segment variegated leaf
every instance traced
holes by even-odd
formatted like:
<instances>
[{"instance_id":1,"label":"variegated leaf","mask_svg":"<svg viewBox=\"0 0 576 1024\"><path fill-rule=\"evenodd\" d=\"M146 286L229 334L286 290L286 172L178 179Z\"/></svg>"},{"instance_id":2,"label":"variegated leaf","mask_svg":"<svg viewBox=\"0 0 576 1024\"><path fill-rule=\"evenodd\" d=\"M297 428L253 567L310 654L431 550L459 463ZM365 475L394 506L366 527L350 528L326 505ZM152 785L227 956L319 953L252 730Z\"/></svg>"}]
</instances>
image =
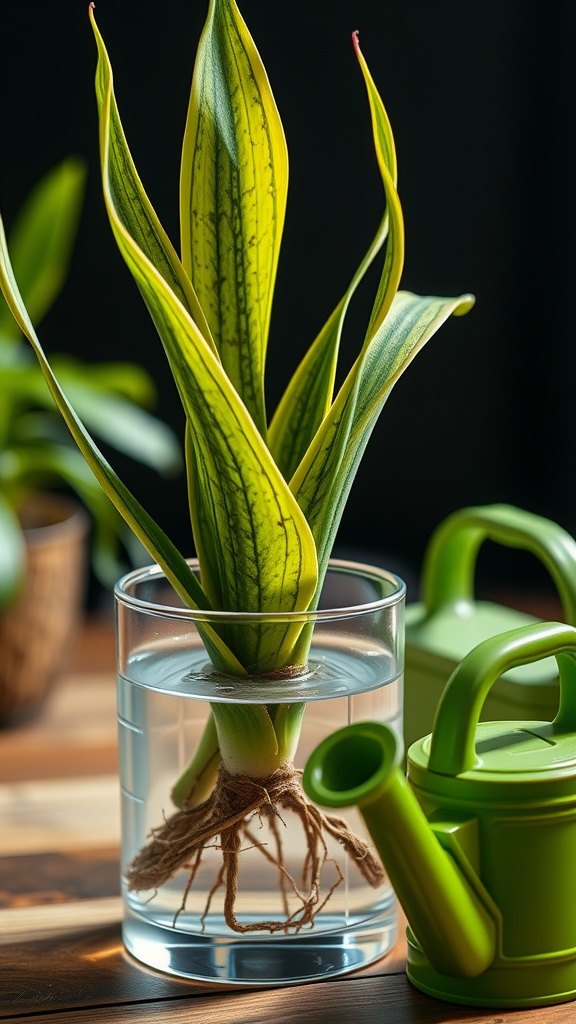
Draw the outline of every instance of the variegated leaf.
<instances>
[{"instance_id":1,"label":"variegated leaf","mask_svg":"<svg viewBox=\"0 0 576 1024\"><path fill-rule=\"evenodd\" d=\"M286 205L288 159L283 129L262 62L234 0L211 0L207 19L197 52L182 156L181 199L182 259L207 318L223 365L261 433L265 436L264 369L273 294Z\"/></svg>"},{"instance_id":2,"label":"variegated leaf","mask_svg":"<svg viewBox=\"0 0 576 1024\"><path fill-rule=\"evenodd\" d=\"M274 462L243 401L231 383L219 359L165 277L143 251L114 204L116 196L109 184L110 149L115 143L115 135L110 129L113 101L110 75L100 97L103 184L106 206L117 244L144 298L166 350L187 419L191 442L187 448L196 461L190 479L201 476L203 490L201 511L209 514L211 564L203 564L211 594L218 595L219 606L229 611L301 610L306 608L315 589L317 572L315 546L307 523L290 490ZM261 637L255 640L256 649L242 654L241 660L253 667L264 657ZM265 643L267 660L272 656L272 647ZM100 46L100 62L107 62Z\"/></svg>"},{"instance_id":3,"label":"variegated leaf","mask_svg":"<svg viewBox=\"0 0 576 1024\"><path fill-rule=\"evenodd\" d=\"M353 480L372 431L390 391L412 359L450 315L463 315L472 307L474 300L469 294L454 298L424 297L401 291L397 293L390 312L361 356L341 390L311 449L296 473L291 485L307 517L317 544L320 574L327 561Z\"/></svg>"}]
</instances>

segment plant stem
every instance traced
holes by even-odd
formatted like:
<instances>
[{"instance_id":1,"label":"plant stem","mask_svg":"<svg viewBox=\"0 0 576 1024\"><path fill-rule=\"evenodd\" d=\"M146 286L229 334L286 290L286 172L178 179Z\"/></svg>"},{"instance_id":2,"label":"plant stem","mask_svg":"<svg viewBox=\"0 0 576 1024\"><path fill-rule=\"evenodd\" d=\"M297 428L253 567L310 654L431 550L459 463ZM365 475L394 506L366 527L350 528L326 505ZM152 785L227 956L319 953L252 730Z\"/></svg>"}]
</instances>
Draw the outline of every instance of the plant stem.
<instances>
[{"instance_id":1,"label":"plant stem","mask_svg":"<svg viewBox=\"0 0 576 1024\"><path fill-rule=\"evenodd\" d=\"M272 718L266 705L256 704L219 703L211 705L218 735L222 764L229 773L255 779L269 776L284 759L283 753L280 749Z\"/></svg>"},{"instance_id":2,"label":"plant stem","mask_svg":"<svg viewBox=\"0 0 576 1024\"><path fill-rule=\"evenodd\" d=\"M293 760L298 744L305 707L305 702L295 704L263 705L213 704L211 713L190 763L175 784L171 792L172 801L179 809L196 807L210 796L215 784L221 762L230 773L256 779L271 775L278 767Z\"/></svg>"},{"instance_id":3,"label":"plant stem","mask_svg":"<svg viewBox=\"0 0 576 1024\"><path fill-rule=\"evenodd\" d=\"M176 807L181 808L185 806L189 808L197 806L208 798L214 787L220 764L220 756L218 738L214 717L211 713L191 761L172 789L171 798Z\"/></svg>"}]
</instances>

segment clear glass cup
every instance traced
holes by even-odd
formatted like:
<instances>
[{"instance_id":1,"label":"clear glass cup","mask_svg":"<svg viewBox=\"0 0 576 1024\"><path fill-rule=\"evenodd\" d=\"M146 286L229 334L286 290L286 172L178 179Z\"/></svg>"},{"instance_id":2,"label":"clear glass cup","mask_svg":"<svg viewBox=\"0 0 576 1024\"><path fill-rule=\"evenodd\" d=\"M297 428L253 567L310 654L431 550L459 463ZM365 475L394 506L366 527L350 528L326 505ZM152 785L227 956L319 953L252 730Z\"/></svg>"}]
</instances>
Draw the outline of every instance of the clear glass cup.
<instances>
[{"instance_id":1,"label":"clear glass cup","mask_svg":"<svg viewBox=\"0 0 576 1024\"><path fill-rule=\"evenodd\" d=\"M170 794L206 732L214 703L247 707L264 704L273 718L286 704L303 708L301 729L293 764L299 773L311 752L326 735L348 724L367 719L386 722L402 736L405 584L395 575L375 567L332 559L317 612L262 614L192 611L184 607L157 566L136 570L122 578L115 589L118 667L120 778L122 797L122 861L125 947L136 959L158 970L193 979L239 985L286 984L357 970L387 953L396 939L396 900L359 815L353 807L338 813L352 833L378 862L380 874L367 881L337 835L324 830L317 851L323 864L312 918L303 908L310 896L308 836L301 817L279 805L271 815L254 812L242 819L243 834L239 853L233 928L227 915L222 867L227 832L209 838L190 885L192 857L163 884L138 892L128 887L129 867L157 829L176 812ZM307 666L291 677L236 677L213 669L201 636L208 625L218 631L266 628L279 625L313 630Z\"/></svg>"}]
</instances>

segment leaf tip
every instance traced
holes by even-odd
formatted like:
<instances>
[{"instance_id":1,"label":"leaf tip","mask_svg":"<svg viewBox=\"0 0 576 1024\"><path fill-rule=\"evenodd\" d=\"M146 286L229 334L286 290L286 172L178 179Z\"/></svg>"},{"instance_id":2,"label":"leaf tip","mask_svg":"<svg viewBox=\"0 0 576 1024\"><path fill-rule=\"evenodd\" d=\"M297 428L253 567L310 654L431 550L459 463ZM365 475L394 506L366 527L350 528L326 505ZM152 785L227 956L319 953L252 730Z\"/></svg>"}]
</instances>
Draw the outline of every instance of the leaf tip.
<instances>
[{"instance_id":1,"label":"leaf tip","mask_svg":"<svg viewBox=\"0 0 576 1024\"><path fill-rule=\"evenodd\" d=\"M355 52L358 55L360 52L359 33L358 29L352 32L352 42Z\"/></svg>"},{"instance_id":2,"label":"leaf tip","mask_svg":"<svg viewBox=\"0 0 576 1024\"><path fill-rule=\"evenodd\" d=\"M467 314L474 306L476 302L476 296L470 293L465 293L460 298L459 302L454 311L454 316L461 316Z\"/></svg>"}]
</instances>

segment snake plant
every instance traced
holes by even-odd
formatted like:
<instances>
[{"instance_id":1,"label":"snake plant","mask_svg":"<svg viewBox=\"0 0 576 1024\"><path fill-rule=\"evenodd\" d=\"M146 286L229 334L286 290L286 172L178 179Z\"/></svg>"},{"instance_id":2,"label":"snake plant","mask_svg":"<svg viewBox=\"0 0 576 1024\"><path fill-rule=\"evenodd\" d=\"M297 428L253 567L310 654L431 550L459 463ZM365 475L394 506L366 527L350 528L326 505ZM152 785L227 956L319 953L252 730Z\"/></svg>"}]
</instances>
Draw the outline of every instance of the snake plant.
<instances>
[{"instance_id":1,"label":"snake plant","mask_svg":"<svg viewBox=\"0 0 576 1024\"><path fill-rule=\"evenodd\" d=\"M266 410L264 378L272 306L288 193L288 154L282 125L263 63L234 0L209 0L207 19L198 45L183 141L179 201L181 228L179 253L166 234L143 187L127 144L114 91L112 69L91 3L90 16L97 47L96 91L99 115L102 186L106 210L119 249L142 295L165 351L186 418L186 465L193 540L200 566L199 576L104 459L46 358L19 291L3 238L0 262L1 286L14 316L35 351L56 402L81 451L106 492L189 608L258 612L295 612L315 608L345 504L363 453L390 392L415 355L449 317L466 313L475 301L469 294L452 297L421 296L399 289L404 261L404 232L393 135L383 103L354 33L353 48L365 83L383 195L383 214L366 254L340 300L292 376L272 418ZM271 776L295 746L301 722L301 713L274 717L266 707L217 705L197 757L208 758L219 745L224 769L262 779ZM257 628L247 635L204 626L204 640L216 669L238 676L277 674L306 665L308 635L298 626L288 631L283 624L265 632ZM366 331L339 390L335 386L341 332L350 302L365 273L382 251L382 269ZM196 760L173 792L176 803L193 807Z\"/></svg>"},{"instance_id":2,"label":"snake plant","mask_svg":"<svg viewBox=\"0 0 576 1024\"><path fill-rule=\"evenodd\" d=\"M10 606L23 584L26 562L23 516L31 498L40 491L62 487L71 488L90 511L94 525L92 551L95 575L107 587L121 568L118 542L121 537L129 543L124 521L104 493L72 441L48 389L42 373L6 302L0 295L0 608ZM84 363L65 354L53 356L52 366L87 423L110 445L166 474L181 470L181 447L169 427L147 411L155 399L155 388L146 370L133 363ZM52 307L65 284L79 220L86 178L85 162L71 155L43 174L25 198L13 221L9 245L15 272L32 321L37 325Z\"/></svg>"}]
</instances>

